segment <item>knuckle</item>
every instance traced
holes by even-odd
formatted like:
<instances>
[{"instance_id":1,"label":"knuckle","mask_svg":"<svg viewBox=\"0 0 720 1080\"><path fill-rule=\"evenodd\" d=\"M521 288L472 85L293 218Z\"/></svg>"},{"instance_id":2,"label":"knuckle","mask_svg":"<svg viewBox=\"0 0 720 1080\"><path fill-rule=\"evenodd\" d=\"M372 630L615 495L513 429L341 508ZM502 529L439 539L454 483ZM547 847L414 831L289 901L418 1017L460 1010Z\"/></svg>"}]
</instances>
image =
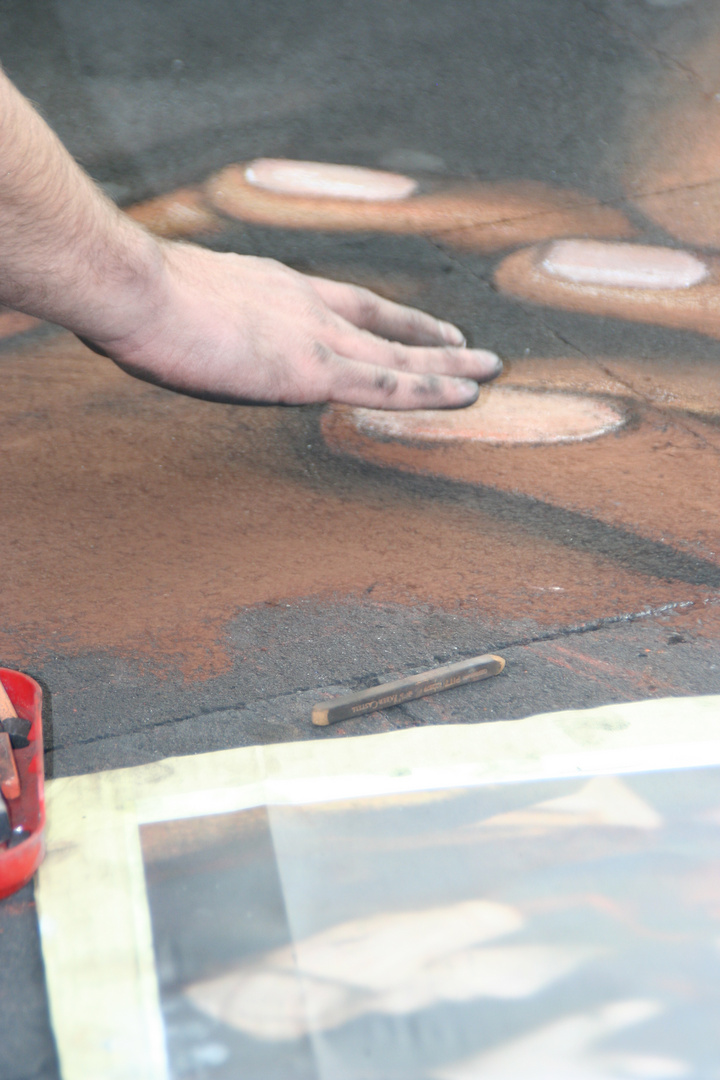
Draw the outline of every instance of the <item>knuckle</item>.
<instances>
[{"instance_id":1,"label":"knuckle","mask_svg":"<svg viewBox=\"0 0 720 1080\"><path fill-rule=\"evenodd\" d=\"M361 287L354 287L354 299L356 307L356 314L358 319L361 323L372 322L376 317L378 309L378 299L371 291Z\"/></svg>"},{"instance_id":2,"label":"knuckle","mask_svg":"<svg viewBox=\"0 0 720 1080\"><path fill-rule=\"evenodd\" d=\"M274 274L279 278L290 279L295 273L288 267L275 259L266 257L261 257L256 260L263 265L265 269ZM245 256L237 256L242 259Z\"/></svg>"},{"instance_id":3,"label":"knuckle","mask_svg":"<svg viewBox=\"0 0 720 1080\"><path fill-rule=\"evenodd\" d=\"M399 348L395 348L393 351L393 365L397 370L406 371L411 367L411 359L406 350Z\"/></svg>"},{"instance_id":4,"label":"knuckle","mask_svg":"<svg viewBox=\"0 0 720 1080\"><path fill-rule=\"evenodd\" d=\"M315 341L311 348L312 357L315 362L324 367L329 365L334 360L334 354L332 349L324 343L320 341Z\"/></svg>"},{"instance_id":5,"label":"knuckle","mask_svg":"<svg viewBox=\"0 0 720 1080\"><path fill-rule=\"evenodd\" d=\"M332 313L316 296L311 294L306 297L305 319L308 325L316 325L325 328L331 326L334 321L334 317Z\"/></svg>"}]
</instances>

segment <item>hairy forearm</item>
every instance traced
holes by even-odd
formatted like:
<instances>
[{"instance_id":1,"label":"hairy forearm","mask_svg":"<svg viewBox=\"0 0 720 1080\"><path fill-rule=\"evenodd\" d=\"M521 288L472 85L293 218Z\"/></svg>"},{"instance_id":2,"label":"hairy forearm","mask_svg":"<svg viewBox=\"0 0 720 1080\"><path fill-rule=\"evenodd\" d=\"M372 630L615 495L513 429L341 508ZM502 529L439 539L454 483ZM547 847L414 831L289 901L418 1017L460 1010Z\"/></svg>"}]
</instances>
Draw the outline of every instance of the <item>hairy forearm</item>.
<instances>
[{"instance_id":1,"label":"hairy forearm","mask_svg":"<svg viewBox=\"0 0 720 1080\"><path fill-rule=\"evenodd\" d=\"M86 176L40 116L0 70L0 302L22 311L53 321L91 338L113 339L132 330L128 323L153 303L153 283L160 274L164 256L156 240L122 214Z\"/></svg>"},{"instance_id":2,"label":"hairy forearm","mask_svg":"<svg viewBox=\"0 0 720 1080\"><path fill-rule=\"evenodd\" d=\"M469 404L478 396L477 382L496 376L501 366L495 354L467 349L461 331L430 316L391 303L355 287L299 274L267 259L211 252L195 246L160 242L117 210L75 163L52 131L0 71L0 303L57 323L88 339L131 374L182 392L221 401L257 401L295 404L328 401L387 408L457 407Z\"/></svg>"}]
</instances>

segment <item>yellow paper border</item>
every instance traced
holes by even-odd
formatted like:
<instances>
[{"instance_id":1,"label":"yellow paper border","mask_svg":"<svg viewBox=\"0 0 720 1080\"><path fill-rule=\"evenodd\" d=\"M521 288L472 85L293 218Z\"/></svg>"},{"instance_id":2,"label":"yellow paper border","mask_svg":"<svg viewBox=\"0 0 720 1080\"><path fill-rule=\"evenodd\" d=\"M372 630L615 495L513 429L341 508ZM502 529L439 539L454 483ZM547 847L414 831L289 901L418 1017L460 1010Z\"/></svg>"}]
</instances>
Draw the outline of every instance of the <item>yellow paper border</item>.
<instances>
[{"instance_id":1,"label":"yellow paper border","mask_svg":"<svg viewBox=\"0 0 720 1080\"><path fill-rule=\"evenodd\" d=\"M302 804L369 795L535 779L720 764L720 696L656 700L537 715L522 720L419 728L375 736L278 744L169 759L149 765L51 781L47 787L47 856L38 876L36 893L51 1014L64 1080L165 1080L169 1077L138 828L145 823L233 811L262 804Z\"/></svg>"}]
</instances>

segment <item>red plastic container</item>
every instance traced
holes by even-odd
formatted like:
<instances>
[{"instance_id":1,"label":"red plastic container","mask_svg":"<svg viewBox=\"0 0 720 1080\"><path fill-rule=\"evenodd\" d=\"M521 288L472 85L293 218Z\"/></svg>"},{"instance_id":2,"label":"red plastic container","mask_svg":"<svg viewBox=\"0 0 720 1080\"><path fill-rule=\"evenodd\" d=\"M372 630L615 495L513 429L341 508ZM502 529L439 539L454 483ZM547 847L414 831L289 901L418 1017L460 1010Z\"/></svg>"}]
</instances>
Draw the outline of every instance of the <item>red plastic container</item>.
<instances>
[{"instance_id":1,"label":"red plastic container","mask_svg":"<svg viewBox=\"0 0 720 1080\"><path fill-rule=\"evenodd\" d=\"M14 848L0 847L0 899L7 897L21 888L31 879L41 862L45 852L44 836L45 816L43 744L42 731L42 691L37 682L28 676L16 671L0 668L0 679L19 716L32 724L28 737L30 745L14 752L22 791L17 799L6 800L13 829L21 827L31 834Z\"/></svg>"}]
</instances>

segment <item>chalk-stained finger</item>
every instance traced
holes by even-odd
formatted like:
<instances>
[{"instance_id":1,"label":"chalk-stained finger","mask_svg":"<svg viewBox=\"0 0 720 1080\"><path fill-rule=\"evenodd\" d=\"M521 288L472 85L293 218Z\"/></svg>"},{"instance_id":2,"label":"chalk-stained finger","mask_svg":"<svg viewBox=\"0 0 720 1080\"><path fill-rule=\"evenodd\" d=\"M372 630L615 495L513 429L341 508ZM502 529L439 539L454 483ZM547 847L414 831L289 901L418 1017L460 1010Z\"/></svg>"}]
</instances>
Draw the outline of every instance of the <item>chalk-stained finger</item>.
<instances>
[{"instance_id":1,"label":"chalk-stained finger","mask_svg":"<svg viewBox=\"0 0 720 1080\"><path fill-rule=\"evenodd\" d=\"M447 346L441 347L410 346L382 339L366 331L360 331L349 325L341 323L327 331L329 344L339 354L364 363L417 374L430 374L469 378L479 382L487 381L498 375L502 369L502 363L497 355L488 351Z\"/></svg>"},{"instance_id":2,"label":"chalk-stained finger","mask_svg":"<svg viewBox=\"0 0 720 1080\"><path fill-rule=\"evenodd\" d=\"M411 308L383 298L365 288L321 278L308 279L327 306L337 314L355 326L387 339L411 345L447 345L463 347L466 343L464 335L458 328L417 309Z\"/></svg>"},{"instance_id":3,"label":"chalk-stained finger","mask_svg":"<svg viewBox=\"0 0 720 1080\"><path fill-rule=\"evenodd\" d=\"M334 354L326 360L328 389L325 399L333 402L372 408L402 410L440 408L460 408L470 405L476 400L479 391L478 384L474 380L433 374L413 374L362 362Z\"/></svg>"}]
</instances>

